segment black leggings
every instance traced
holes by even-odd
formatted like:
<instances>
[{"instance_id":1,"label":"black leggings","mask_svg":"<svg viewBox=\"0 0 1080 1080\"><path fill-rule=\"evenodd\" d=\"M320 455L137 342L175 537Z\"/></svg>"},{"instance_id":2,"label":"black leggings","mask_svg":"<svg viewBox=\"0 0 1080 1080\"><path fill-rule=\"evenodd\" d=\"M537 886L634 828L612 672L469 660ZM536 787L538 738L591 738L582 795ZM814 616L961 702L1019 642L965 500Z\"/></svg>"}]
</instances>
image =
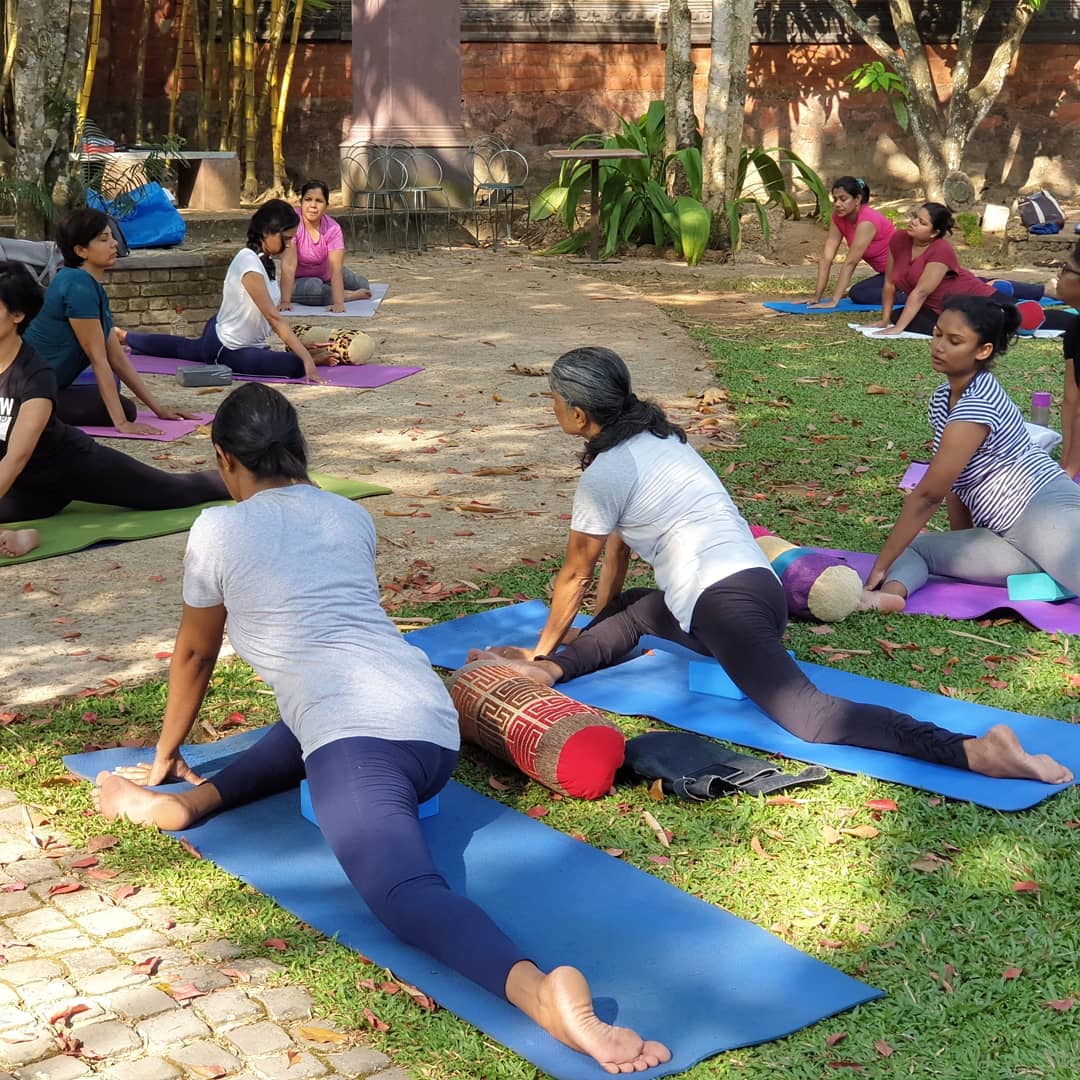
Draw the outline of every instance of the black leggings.
<instances>
[{"instance_id":1,"label":"black leggings","mask_svg":"<svg viewBox=\"0 0 1080 1080\"><path fill-rule=\"evenodd\" d=\"M738 687L763 711L791 733L808 742L845 744L901 754L957 768L968 768L963 742L972 736L958 734L881 706L853 702L822 693L808 680L786 651L781 639L787 623L787 607L782 587L772 572L762 567L740 571L704 590L694 608L689 635L685 633L667 607L661 590L637 588L621 594L596 617L576 640L548 658L562 668L564 681L620 662L646 633L661 637L718 660Z\"/></svg>"},{"instance_id":2,"label":"black leggings","mask_svg":"<svg viewBox=\"0 0 1080 1080\"><path fill-rule=\"evenodd\" d=\"M0 522L14 522L53 516L74 500L145 510L171 509L231 498L216 469L189 473L173 473L153 468L116 450L101 445L88 438L85 445L65 456L62 474L39 486L18 480L0 502Z\"/></svg>"},{"instance_id":3,"label":"black leggings","mask_svg":"<svg viewBox=\"0 0 1080 1080\"><path fill-rule=\"evenodd\" d=\"M96 383L69 385L58 392L55 416L60 420L72 426L80 427L89 426L112 426L113 421L108 412ZM137 414L137 407L134 401L120 393L120 401L125 417L128 421L134 421Z\"/></svg>"},{"instance_id":4,"label":"black leggings","mask_svg":"<svg viewBox=\"0 0 1080 1080\"><path fill-rule=\"evenodd\" d=\"M295 353L254 346L237 349L226 348L221 342L216 331L216 316L207 321L201 338L192 339L170 335L133 332L127 334L126 343L133 352L154 356L167 357L212 364L222 364L231 368L235 373L263 377L301 378L304 374L303 361Z\"/></svg>"},{"instance_id":5,"label":"black leggings","mask_svg":"<svg viewBox=\"0 0 1080 1080\"><path fill-rule=\"evenodd\" d=\"M1043 322L1037 329L1048 330L1068 330L1072 325L1076 316L1061 309L1045 309ZM910 332L931 335L937 322L939 312L935 312L924 305L905 329ZM999 303L1012 304L1025 298L1018 296L1010 296L996 291L990 298Z\"/></svg>"}]
</instances>

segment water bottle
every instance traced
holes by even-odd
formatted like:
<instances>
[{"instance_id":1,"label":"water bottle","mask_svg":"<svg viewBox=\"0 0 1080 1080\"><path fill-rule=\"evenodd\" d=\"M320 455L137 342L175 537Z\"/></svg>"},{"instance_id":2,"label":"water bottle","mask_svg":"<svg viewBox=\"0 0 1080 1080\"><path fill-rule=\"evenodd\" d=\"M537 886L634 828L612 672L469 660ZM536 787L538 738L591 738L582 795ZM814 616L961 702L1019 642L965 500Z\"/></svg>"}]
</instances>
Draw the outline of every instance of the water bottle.
<instances>
[{"instance_id":1,"label":"water bottle","mask_svg":"<svg viewBox=\"0 0 1080 1080\"><path fill-rule=\"evenodd\" d=\"M1031 423L1045 427L1049 425L1050 417L1050 409L1052 402L1052 394L1048 392L1033 392L1031 402Z\"/></svg>"},{"instance_id":2,"label":"water bottle","mask_svg":"<svg viewBox=\"0 0 1080 1080\"><path fill-rule=\"evenodd\" d=\"M177 306L172 324L172 336L187 338L189 335L189 324L182 306Z\"/></svg>"}]
</instances>

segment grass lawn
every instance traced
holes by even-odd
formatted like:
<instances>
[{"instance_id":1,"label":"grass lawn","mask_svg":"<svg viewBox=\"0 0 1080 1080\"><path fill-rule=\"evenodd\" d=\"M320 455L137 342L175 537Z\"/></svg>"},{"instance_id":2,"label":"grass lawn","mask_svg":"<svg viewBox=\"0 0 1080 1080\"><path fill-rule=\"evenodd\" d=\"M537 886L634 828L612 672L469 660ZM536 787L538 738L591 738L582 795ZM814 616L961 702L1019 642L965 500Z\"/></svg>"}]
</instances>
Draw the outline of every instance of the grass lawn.
<instances>
[{"instance_id":1,"label":"grass lawn","mask_svg":"<svg viewBox=\"0 0 1080 1080\"><path fill-rule=\"evenodd\" d=\"M792 944L887 991L887 997L774 1043L721 1055L684 1074L691 1077L814 1078L847 1074L993 1080L1012 1077L1076 1077L1080 1052L1080 793L1074 788L1023 814L999 814L867 778L835 774L829 784L798 793L798 805L770 805L748 797L703 804L653 801L643 785L590 805L559 799L471 748L464 753L458 779L514 807L550 806L545 822L603 848L620 848L623 859L777 933ZM875 550L901 507L896 480L927 447L926 400L935 383L925 343L853 341L840 316L696 332L716 359L719 384L728 388L741 428L739 445L707 454L747 516L796 542ZM429 1015L403 999L357 985L380 970L310 931L269 901L207 864L182 857L169 839L119 822L111 829L124 840L106 859L134 880L158 883L177 902L255 952L266 937L282 937L291 948L272 957L312 989L323 1012L358 1030L417 1075L435 1078L533 1078L536 1069L444 1011ZM1070 719L1080 692L1080 665L1069 640L1038 633L1015 619L959 623L921 617L866 615L826 629L796 625L788 636L798 656L902 684L909 683L1009 709ZM2 729L0 779L27 800L56 806L60 824L76 841L98 830L85 785L57 784L61 754L89 743L154 737L166 693L160 683L63 706ZM220 665L204 715L216 730L267 722L276 717L273 699L244 664ZM999 378L1025 409L1032 390L1060 387L1060 346L1024 341L999 364ZM483 583L509 594L543 595L552 567L526 565ZM647 808L675 835L666 864L652 860L663 852L641 814ZM473 609L466 598L409 612L437 619ZM871 824L880 832L868 840L836 831ZM370 1032L365 1007L391 1026L386 1033ZM872 810L869 800L893 800L896 809ZM628 719L628 735L645 729L646 721ZM886 651L877 639L915 647Z\"/></svg>"}]
</instances>

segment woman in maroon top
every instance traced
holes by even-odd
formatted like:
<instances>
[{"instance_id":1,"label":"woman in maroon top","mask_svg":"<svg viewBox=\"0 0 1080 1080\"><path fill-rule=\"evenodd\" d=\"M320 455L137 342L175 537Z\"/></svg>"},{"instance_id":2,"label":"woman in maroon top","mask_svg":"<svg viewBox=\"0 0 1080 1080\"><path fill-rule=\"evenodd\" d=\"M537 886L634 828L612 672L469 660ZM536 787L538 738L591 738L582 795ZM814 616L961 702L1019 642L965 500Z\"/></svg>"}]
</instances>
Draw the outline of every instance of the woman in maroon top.
<instances>
[{"instance_id":1,"label":"woman in maroon top","mask_svg":"<svg viewBox=\"0 0 1080 1080\"><path fill-rule=\"evenodd\" d=\"M882 299L882 318L875 325L880 335L898 335L906 330L914 333L931 334L946 298L955 295L990 296L1003 303L1014 304L1015 296L997 290L994 283L985 281L961 266L955 250L946 238L952 231L955 222L952 213L944 204L927 202L914 211L906 231L897 231L890 241L885 284ZM1067 329L1073 318L1063 312L1043 310L1036 301L1024 301L1016 305L1022 316L1024 329ZM898 292L907 294L906 304L894 323L892 317L894 298Z\"/></svg>"}]
</instances>

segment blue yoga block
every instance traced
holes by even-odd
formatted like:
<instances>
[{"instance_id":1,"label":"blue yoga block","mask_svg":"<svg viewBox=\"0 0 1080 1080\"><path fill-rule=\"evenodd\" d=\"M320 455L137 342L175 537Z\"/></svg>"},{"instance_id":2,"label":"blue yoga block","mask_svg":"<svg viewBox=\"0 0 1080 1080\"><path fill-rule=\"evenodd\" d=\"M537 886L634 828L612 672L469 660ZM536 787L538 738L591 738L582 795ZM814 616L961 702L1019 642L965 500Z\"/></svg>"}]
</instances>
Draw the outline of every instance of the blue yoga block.
<instances>
[{"instance_id":1,"label":"blue yoga block","mask_svg":"<svg viewBox=\"0 0 1080 1080\"><path fill-rule=\"evenodd\" d=\"M1008 596L1011 601L1055 601L1073 599L1076 595L1066 589L1044 572L1009 575L1007 579Z\"/></svg>"},{"instance_id":2,"label":"blue yoga block","mask_svg":"<svg viewBox=\"0 0 1080 1080\"><path fill-rule=\"evenodd\" d=\"M314 825L319 826L312 804L309 785L307 781L303 780L300 785L300 809L302 816ZM429 800L420 804L418 808L418 818L423 819L433 817L439 813L439 796L437 794Z\"/></svg>"},{"instance_id":3,"label":"blue yoga block","mask_svg":"<svg viewBox=\"0 0 1080 1080\"><path fill-rule=\"evenodd\" d=\"M744 699L746 695L737 687L725 670L715 659L691 659L689 663L689 688L691 692L711 695L736 700ZM795 653L789 649L789 655L795 660Z\"/></svg>"}]
</instances>

